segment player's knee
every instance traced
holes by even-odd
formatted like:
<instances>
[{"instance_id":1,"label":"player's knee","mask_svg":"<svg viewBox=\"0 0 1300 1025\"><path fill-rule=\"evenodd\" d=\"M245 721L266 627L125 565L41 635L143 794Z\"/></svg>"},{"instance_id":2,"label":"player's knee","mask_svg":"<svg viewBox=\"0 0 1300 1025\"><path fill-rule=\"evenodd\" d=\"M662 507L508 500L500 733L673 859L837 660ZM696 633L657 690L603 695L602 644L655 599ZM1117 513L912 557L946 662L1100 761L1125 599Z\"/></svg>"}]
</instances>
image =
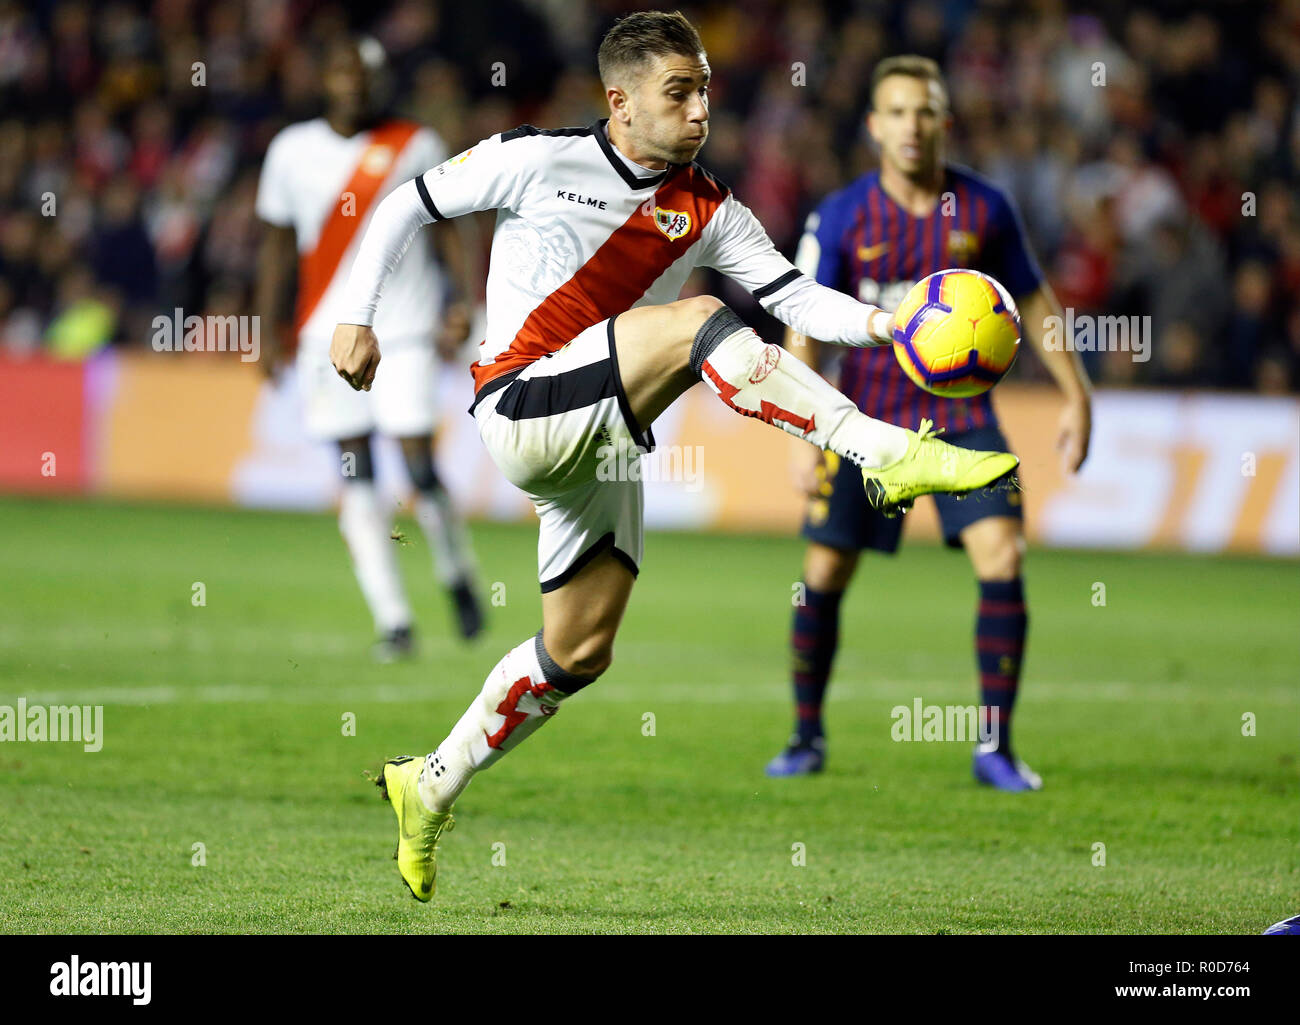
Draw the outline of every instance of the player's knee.
<instances>
[{"instance_id":1,"label":"player's knee","mask_svg":"<svg viewBox=\"0 0 1300 1025\"><path fill-rule=\"evenodd\" d=\"M726 306L721 300L711 295L701 295L677 301L674 305L681 324L680 337L684 342L693 343L699 330L712 316Z\"/></svg>"},{"instance_id":2,"label":"player's knee","mask_svg":"<svg viewBox=\"0 0 1300 1025\"><path fill-rule=\"evenodd\" d=\"M612 639L597 636L588 638L573 647L564 654L564 661L560 664L573 676L593 681L609 669L613 659L613 648Z\"/></svg>"},{"instance_id":3,"label":"player's knee","mask_svg":"<svg viewBox=\"0 0 1300 1025\"><path fill-rule=\"evenodd\" d=\"M1013 536L1000 539L982 551L978 571L979 579L993 581L1010 581L1020 576L1022 564L1021 547L1018 538Z\"/></svg>"},{"instance_id":4,"label":"player's knee","mask_svg":"<svg viewBox=\"0 0 1300 1025\"><path fill-rule=\"evenodd\" d=\"M808 549L804 565L804 583L812 590L826 592L839 592L845 590L851 581L858 561L858 552L833 548L823 545L813 545Z\"/></svg>"},{"instance_id":5,"label":"player's knee","mask_svg":"<svg viewBox=\"0 0 1300 1025\"><path fill-rule=\"evenodd\" d=\"M345 481L373 481L374 475L372 454L369 436L363 436L358 438L346 439L339 442L340 460L340 472Z\"/></svg>"},{"instance_id":6,"label":"player's knee","mask_svg":"<svg viewBox=\"0 0 1300 1025\"><path fill-rule=\"evenodd\" d=\"M440 481L438 477L429 445L420 446L403 444L403 454L409 477L414 488L423 492L428 492L440 486Z\"/></svg>"}]
</instances>

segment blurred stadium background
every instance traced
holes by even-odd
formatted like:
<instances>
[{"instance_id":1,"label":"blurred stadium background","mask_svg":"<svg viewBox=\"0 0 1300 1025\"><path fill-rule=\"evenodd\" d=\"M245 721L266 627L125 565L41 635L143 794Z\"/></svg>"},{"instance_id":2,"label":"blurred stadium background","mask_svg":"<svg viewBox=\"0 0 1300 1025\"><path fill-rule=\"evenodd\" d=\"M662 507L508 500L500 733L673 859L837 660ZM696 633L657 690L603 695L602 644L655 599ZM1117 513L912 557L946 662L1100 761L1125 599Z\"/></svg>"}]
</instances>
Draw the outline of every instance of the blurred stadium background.
<instances>
[{"instance_id":1,"label":"blurred stadium background","mask_svg":"<svg viewBox=\"0 0 1300 1025\"><path fill-rule=\"evenodd\" d=\"M687 5L707 44L715 75L712 134L702 160L750 204L781 248L792 251L805 215L818 199L874 163L861 125L870 68L880 56L909 50L936 57L947 72L956 120L952 154L1011 191L1063 304L1079 314L1150 316L1150 360L1119 352L1086 354L1099 394L1093 460L1077 481L1061 480L1039 423L1053 403L1040 363L1026 355L997 397L1012 440L1026 457L1031 537L1050 543L1298 552L1297 389L1300 361L1300 3L1064 3L1059 0L818 0L784 3L738 0ZM397 111L436 128L453 152L514 124L585 125L605 112L592 54L602 31L632 5L611 0L512 0L349 4L279 0L0 3L0 18L0 488L323 508L334 494L330 454L301 440L292 379L273 390L234 355L162 355L149 350L152 317L174 311L218 315L250 313L259 229L253 207L258 169L269 139L283 125L319 112L318 58L328 38L354 28L380 38L391 57ZM690 396L659 435L668 446L710 431L732 434L692 488L665 483L650 489L649 520L655 525L789 529L799 508L792 489L749 484L734 468L780 457L785 440L720 417ZM527 517L527 503L470 453L478 446L463 409L469 375L446 374L447 421L441 442L450 480L475 516ZM701 277L689 287L720 292L774 340L779 327L732 285ZM41 458L57 451L57 474ZM923 512L913 529L933 530ZM1092 85L1100 61L1106 85Z\"/></svg>"}]
</instances>

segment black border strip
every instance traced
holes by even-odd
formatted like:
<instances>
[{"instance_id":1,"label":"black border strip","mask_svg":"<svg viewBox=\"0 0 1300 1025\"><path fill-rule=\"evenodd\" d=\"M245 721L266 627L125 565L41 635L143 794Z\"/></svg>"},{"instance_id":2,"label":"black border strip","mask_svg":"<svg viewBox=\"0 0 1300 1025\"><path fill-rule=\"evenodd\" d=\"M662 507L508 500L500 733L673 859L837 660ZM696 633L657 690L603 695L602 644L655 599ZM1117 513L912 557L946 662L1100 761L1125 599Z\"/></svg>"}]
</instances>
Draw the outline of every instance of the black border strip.
<instances>
[{"instance_id":1,"label":"black border strip","mask_svg":"<svg viewBox=\"0 0 1300 1025\"><path fill-rule=\"evenodd\" d=\"M540 129L530 124L523 124L511 130L501 133L500 137L502 142L512 141L521 138L538 136L555 137L578 137L591 134L592 126L580 127L569 127L557 129Z\"/></svg>"},{"instance_id":2,"label":"black border strip","mask_svg":"<svg viewBox=\"0 0 1300 1025\"><path fill-rule=\"evenodd\" d=\"M658 185L673 170L675 165L671 165L652 177L640 178L634 174L613 150L612 144L606 136L605 126L609 119L605 118L594 123L590 129L602 151L611 165L630 188L640 190Z\"/></svg>"},{"instance_id":3,"label":"black border strip","mask_svg":"<svg viewBox=\"0 0 1300 1025\"><path fill-rule=\"evenodd\" d=\"M557 589L567 583L592 561L607 549L614 547L615 535L612 530L603 535L585 550L561 573L540 583L541 593L548 593Z\"/></svg>"},{"instance_id":4,"label":"black border strip","mask_svg":"<svg viewBox=\"0 0 1300 1025\"><path fill-rule=\"evenodd\" d=\"M649 431L642 432L633 413L622 382L616 350L614 328L616 317L610 317L607 322L608 345L610 358L610 368L613 379L617 401L624 420L637 446L646 454L654 450L653 434Z\"/></svg>"},{"instance_id":5,"label":"black border strip","mask_svg":"<svg viewBox=\"0 0 1300 1025\"><path fill-rule=\"evenodd\" d=\"M428 212L434 217L435 221L445 220L432 200L423 180L423 174L416 176L414 180L416 185L417 191Z\"/></svg>"},{"instance_id":6,"label":"black border strip","mask_svg":"<svg viewBox=\"0 0 1300 1025\"><path fill-rule=\"evenodd\" d=\"M755 300L761 300L778 291L803 276L802 272L797 269L792 269L773 281L753 291L752 295Z\"/></svg>"},{"instance_id":7,"label":"black border strip","mask_svg":"<svg viewBox=\"0 0 1300 1025\"><path fill-rule=\"evenodd\" d=\"M611 548L611 555L623 564L631 573L635 579L639 574L639 569L632 557L616 546Z\"/></svg>"},{"instance_id":8,"label":"black border strip","mask_svg":"<svg viewBox=\"0 0 1300 1025\"><path fill-rule=\"evenodd\" d=\"M481 401L512 382L527 367L524 366L492 379L483 385L476 393L468 412L472 415Z\"/></svg>"},{"instance_id":9,"label":"black border strip","mask_svg":"<svg viewBox=\"0 0 1300 1025\"><path fill-rule=\"evenodd\" d=\"M614 376L604 360L561 373L552 375L537 375L525 380L517 380L497 404L496 413L512 421L550 416L589 406L615 395Z\"/></svg>"}]
</instances>

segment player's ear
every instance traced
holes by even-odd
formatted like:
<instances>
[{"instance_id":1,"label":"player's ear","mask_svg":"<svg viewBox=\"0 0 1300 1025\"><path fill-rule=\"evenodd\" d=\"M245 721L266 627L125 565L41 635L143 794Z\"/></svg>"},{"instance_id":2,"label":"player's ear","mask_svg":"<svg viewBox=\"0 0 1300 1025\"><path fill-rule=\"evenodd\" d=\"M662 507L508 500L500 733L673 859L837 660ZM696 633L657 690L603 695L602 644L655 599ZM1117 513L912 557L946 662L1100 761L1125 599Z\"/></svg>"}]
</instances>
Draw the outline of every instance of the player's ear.
<instances>
[{"instance_id":1,"label":"player's ear","mask_svg":"<svg viewBox=\"0 0 1300 1025\"><path fill-rule=\"evenodd\" d=\"M627 92L619 85L609 85L606 90L606 94L611 113L611 118L626 125L630 120L630 98Z\"/></svg>"},{"instance_id":2,"label":"player's ear","mask_svg":"<svg viewBox=\"0 0 1300 1025\"><path fill-rule=\"evenodd\" d=\"M870 136L879 146L880 138L877 128L877 119L874 110L868 112L865 123Z\"/></svg>"}]
</instances>

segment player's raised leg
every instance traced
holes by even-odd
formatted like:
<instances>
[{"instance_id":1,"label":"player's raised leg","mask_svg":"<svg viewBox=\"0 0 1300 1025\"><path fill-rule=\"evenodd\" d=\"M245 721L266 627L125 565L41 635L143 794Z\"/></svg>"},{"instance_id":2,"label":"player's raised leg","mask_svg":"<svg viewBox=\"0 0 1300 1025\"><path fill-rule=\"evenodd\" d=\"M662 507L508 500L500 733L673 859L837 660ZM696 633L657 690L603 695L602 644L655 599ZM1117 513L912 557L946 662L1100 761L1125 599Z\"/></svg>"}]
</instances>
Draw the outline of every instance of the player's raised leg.
<instances>
[{"instance_id":1,"label":"player's raised leg","mask_svg":"<svg viewBox=\"0 0 1300 1025\"><path fill-rule=\"evenodd\" d=\"M630 405L644 429L696 379L703 379L721 400L740 414L762 420L860 466L872 504L890 514L906 509L920 495L937 492L962 493L989 486L1012 473L1019 461L1008 453L980 452L955 448L935 439L924 422L919 434L869 417L801 360L783 357L784 349L764 341L716 297L701 296L665 305L632 309L618 316L613 328L622 382Z\"/></svg>"},{"instance_id":2,"label":"player's raised leg","mask_svg":"<svg viewBox=\"0 0 1300 1025\"><path fill-rule=\"evenodd\" d=\"M433 553L434 571L453 602L458 630L465 639L476 637L483 627L483 614L476 590L476 565L470 540L461 517L439 477L433 459L432 436L425 434L399 439L408 474L415 491L415 512L417 521Z\"/></svg>"},{"instance_id":3,"label":"player's raised leg","mask_svg":"<svg viewBox=\"0 0 1300 1025\"><path fill-rule=\"evenodd\" d=\"M567 582L543 595L543 630L505 654L489 674L477 697L438 747L424 759L404 757L386 761L377 782L399 816L398 869L415 898L427 902L435 891L437 841L453 825L452 806L477 772L488 767L533 734L555 714L561 702L592 682L611 665L614 637L623 616L634 578L629 568L608 549L597 555Z\"/></svg>"},{"instance_id":4,"label":"player's raised leg","mask_svg":"<svg viewBox=\"0 0 1300 1025\"><path fill-rule=\"evenodd\" d=\"M962 530L960 537L975 570L979 591L975 636L975 651L980 680L982 704L989 708L990 722L997 734L990 742L978 746L973 757L973 773L977 781L1007 791L1039 790L1042 780L1014 755L1011 739L1011 721L1019 684L1028 620L1021 573L1023 534L1020 520L1009 516L990 516L977 521Z\"/></svg>"},{"instance_id":5,"label":"player's raised leg","mask_svg":"<svg viewBox=\"0 0 1300 1025\"><path fill-rule=\"evenodd\" d=\"M374 652L377 661L390 662L410 654L412 614L405 595L391 537L391 518L383 507L375 486L370 437L363 435L339 441L343 485L340 500L339 527L350 554L355 574L380 636Z\"/></svg>"}]
</instances>

